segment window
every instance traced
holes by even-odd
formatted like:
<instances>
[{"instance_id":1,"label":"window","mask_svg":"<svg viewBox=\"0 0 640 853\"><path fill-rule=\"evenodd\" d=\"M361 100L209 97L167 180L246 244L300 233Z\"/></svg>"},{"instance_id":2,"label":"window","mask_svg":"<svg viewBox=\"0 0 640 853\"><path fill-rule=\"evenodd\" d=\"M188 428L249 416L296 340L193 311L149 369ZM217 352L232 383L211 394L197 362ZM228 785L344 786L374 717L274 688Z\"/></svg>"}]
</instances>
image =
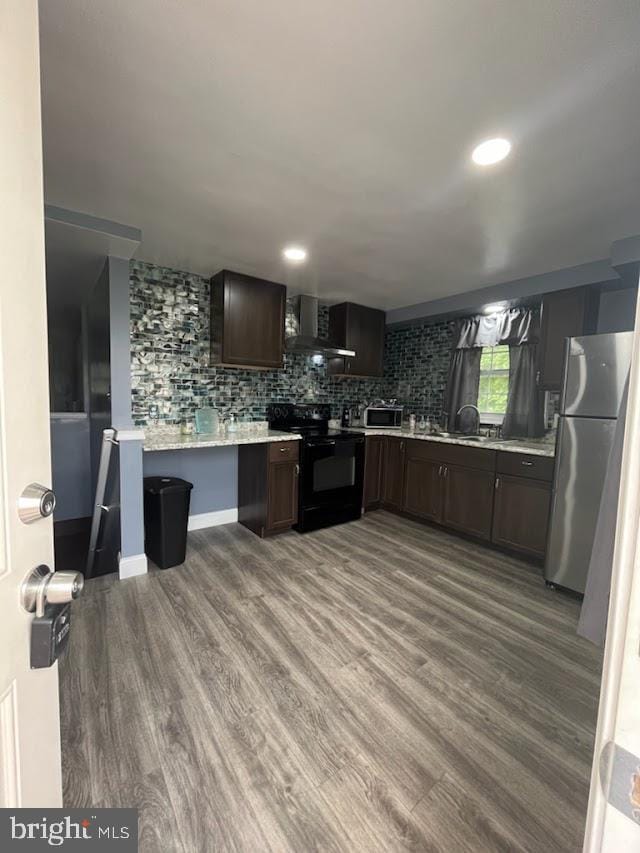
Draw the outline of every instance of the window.
<instances>
[{"instance_id":1,"label":"window","mask_svg":"<svg viewBox=\"0 0 640 853\"><path fill-rule=\"evenodd\" d=\"M510 363L509 348L506 344L482 349L478 398L478 407L483 423L501 424L506 410L509 385L509 373Z\"/></svg>"}]
</instances>

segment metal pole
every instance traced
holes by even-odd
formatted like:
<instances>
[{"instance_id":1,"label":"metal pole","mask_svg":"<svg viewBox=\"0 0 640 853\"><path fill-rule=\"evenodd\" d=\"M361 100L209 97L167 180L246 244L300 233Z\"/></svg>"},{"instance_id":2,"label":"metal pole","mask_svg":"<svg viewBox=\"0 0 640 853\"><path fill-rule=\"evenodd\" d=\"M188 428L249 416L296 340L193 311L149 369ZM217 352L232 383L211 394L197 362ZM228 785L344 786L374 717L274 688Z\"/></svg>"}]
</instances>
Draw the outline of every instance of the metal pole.
<instances>
[{"instance_id":1,"label":"metal pole","mask_svg":"<svg viewBox=\"0 0 640 853\"><path fill-rule=\"evenodd\" d=\"M111 454L112 445L117 444L116 431L112 428L103 430L103 435L98 474L88 553L85 574L87 579L92 577L96 551L103 513L109 511L108 507L104 505L104 498Z\"/></svg>"}]
</instances>

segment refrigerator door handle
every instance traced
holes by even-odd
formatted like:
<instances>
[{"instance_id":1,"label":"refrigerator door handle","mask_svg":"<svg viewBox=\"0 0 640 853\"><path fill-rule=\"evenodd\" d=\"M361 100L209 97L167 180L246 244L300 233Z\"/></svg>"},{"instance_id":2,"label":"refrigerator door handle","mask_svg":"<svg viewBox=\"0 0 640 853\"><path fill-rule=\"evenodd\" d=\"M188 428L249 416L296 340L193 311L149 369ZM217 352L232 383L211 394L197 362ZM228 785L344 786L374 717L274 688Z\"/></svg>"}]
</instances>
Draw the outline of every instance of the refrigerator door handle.
<instances>
[{"instance_id":1,"label":"refrigerator door handle","mask_svg":"<svg viewBox=\"0 0 640 853\"><path fill-rule=\"evenodd\" d=\"M564 357L562 375L562 386L559 404L559 410L563 415L565 412L567 388L567 380L569 369L571 345L571 338L566 338L564 344Z\"/></svg>"}]
</instances>

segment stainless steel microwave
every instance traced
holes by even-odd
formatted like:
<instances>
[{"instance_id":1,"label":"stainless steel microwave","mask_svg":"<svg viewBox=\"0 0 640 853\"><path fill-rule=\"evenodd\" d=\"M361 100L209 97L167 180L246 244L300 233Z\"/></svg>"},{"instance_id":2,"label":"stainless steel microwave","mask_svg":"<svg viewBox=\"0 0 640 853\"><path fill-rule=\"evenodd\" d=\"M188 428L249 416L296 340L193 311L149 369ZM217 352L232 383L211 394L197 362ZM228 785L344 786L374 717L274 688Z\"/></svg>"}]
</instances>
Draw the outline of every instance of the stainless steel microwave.
<instances>
[{"instance_id":1,"label":"stainless steel microwave","mask_svg":"<svg viewBox=\"0 0 640 853\"><path fill-rule=\"evenodd\" d=\"M392 429L399 429L402 425L403 407L399 406L388 406L382 407L374 406L370 406L364 409L364 419L363 423L365 428Z\"/></svg>"}]
</instances>

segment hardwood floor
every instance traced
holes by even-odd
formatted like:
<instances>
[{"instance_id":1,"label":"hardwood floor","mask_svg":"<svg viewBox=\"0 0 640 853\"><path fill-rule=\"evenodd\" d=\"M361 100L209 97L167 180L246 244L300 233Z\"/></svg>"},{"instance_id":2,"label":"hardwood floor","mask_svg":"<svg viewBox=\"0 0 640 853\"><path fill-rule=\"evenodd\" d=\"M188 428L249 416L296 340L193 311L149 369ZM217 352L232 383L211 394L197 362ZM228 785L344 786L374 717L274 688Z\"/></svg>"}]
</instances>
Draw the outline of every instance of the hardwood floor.
<instances>
[{"instance_id":1,"label":"hardwood floor","mask_svg":"<svg viewBox=\"0 0 640 853\"><path fill-rule=\"evenodd\" d=\"M581 849L600 676L600 652L574 634L580 605L568 596L547 591L537 568L448 534L380 511L350 524L302 535L292 532L264 541L237 524L190 534L185 566L117 583L112 576L88 582L85 597L74 605L71 643L61 666L65 806L136 806L140 809L141 851L350 851L577 851Z\"/></svg>"}]
</instances>

